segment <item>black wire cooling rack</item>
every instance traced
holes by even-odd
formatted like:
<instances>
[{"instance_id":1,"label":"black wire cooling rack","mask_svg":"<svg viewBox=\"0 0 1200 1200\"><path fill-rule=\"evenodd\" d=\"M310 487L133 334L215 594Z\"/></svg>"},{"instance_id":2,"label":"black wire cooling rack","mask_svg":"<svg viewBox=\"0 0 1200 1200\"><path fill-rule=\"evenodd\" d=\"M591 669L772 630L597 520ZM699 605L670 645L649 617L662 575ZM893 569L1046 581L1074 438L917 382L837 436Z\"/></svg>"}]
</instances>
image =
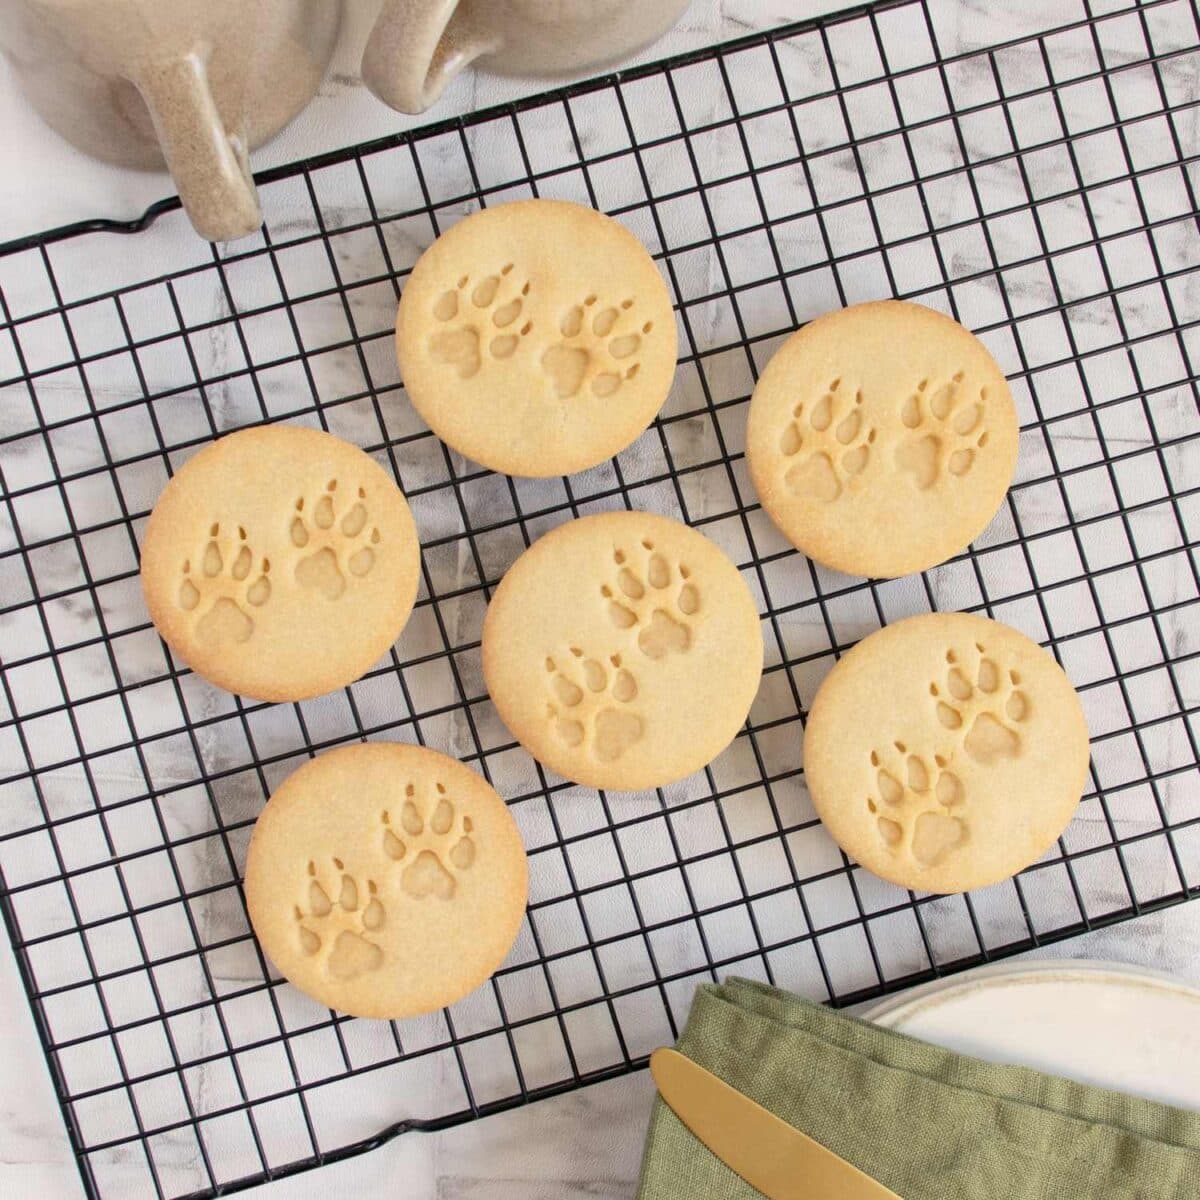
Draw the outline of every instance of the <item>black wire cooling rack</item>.
<instances>
[{"instance_id":1,"label":"black wire cooling rack","mask_svg":"<svg viewBox=\"0 0 1200 1200\"><path fill-rule=\"evenodd\" d=\"M1136 915L1200 893L1197 696L1200 265L1195 176L1200 150L1196 11L1190 3L1058 4L1055 29L1012 36L1014 18L902 0L817 19L270 172L261 177L266 225L259 236L217 250L189 236L172 200L121 234L104 222L10 244L0 256L2 423L0 838L4 915L85 1187L92 1196L210 1196L356 1153L405 1129L442 1127L631 1070L676 1033L696 982L736 969L841 1005ZM1081 691L1094 737L1091 779L1080 813L1054 852L1017 879L972 895L936 899L887 886L846 861L819 828L804 787L800 752L805 709L836 656L882 622L929 608L981 611L1022 628L1054 651ZM249 830L271 787L315 751L365 737L427 742L480 768L509 800L531 854L530 912L512 956L491 983L448 1011L400 1024L340 1019L278 980L250 936L239 881ZM527 194L575 198L617 215L651 247L675 294L683 350L672 395L652 430L613 462L567 480L498 478L453 455L416 421L403 395L390 342L396 299L419 250L467 210ZM658 794L604 795L547 778L500 726L481 684L478 632L489 594L513 558L543 530L583 512L616 507L664 510L704 530L739 563L762 608L768 669L744 735L705 772ZM364 446L401 481L423 533L423 587L414 617L389 658L344 692L290 707L248 703L223 694L174 664L148 623L136 580L138 534L157 493L178 463L224 430L275 418L316 424ZM923 576L883 583L828 573L786 547L759 510L742 458L746 405L757 373L787 332L822 310L877 296L909 297L948 311L981 334L1010 376L1023 422L1019 476L997 520L965 555Z\"/></svg>"}]
</instances>

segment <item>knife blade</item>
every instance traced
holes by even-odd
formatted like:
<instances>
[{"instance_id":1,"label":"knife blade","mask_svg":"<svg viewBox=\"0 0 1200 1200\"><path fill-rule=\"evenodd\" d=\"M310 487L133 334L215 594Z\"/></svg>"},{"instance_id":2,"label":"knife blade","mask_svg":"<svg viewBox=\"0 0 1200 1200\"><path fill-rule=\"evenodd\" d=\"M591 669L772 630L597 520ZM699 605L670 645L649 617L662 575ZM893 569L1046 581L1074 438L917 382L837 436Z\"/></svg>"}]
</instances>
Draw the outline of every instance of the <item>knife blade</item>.
<instances>
[{"instance_id":1,"label":"knife blade","mask_svg":"<svg viewBox=\"0 0 1200 1200\"><path fill-rule=\"evenodd\" d=\"M685 1125L721 1161L770 1200L902 1200L895 1193L682 1054L670 1049L659 1049L650 1056L650 1071L662 1098Z\"/></svg>"}]
</instances>

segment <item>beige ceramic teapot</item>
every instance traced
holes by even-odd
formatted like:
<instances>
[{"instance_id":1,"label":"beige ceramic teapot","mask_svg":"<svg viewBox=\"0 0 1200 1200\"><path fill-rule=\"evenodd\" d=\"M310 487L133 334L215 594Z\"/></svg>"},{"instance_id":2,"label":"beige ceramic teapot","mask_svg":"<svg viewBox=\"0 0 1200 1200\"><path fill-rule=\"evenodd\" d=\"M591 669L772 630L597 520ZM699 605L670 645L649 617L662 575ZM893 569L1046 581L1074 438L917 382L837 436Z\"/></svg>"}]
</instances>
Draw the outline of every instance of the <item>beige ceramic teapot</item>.
<instances>
[{"instance_id":1,"label":"beige ceramic teapot","mask_svg":"<svg viewBox=\"0 0 1200 1200\"><path fill-rule=\"evenodd\" d=\"M486 69L502 74L533 75L567 74L624 57L658 39L677 21L689 0L386 0L367 44L362 63L362 77L373 92L393 108L410 114L425 111L457 73L477 59Z\"/></svg>"},{"instance_id":2,"label":"beige ceramic teapot","mask_svg":"<svg viewBox=\"0 0 1200 1200\"><path fill-rule=\"evenodd\" d=\"M334 47L341 15L341 0L0 0L0 41L28 98L46 122L81 151L109 162L143 168L167 166L195 228L212 241L228 240L250 233L262 223L247 152L274 135L300 111L316 91Z\"/></svg>"}]
</instances>

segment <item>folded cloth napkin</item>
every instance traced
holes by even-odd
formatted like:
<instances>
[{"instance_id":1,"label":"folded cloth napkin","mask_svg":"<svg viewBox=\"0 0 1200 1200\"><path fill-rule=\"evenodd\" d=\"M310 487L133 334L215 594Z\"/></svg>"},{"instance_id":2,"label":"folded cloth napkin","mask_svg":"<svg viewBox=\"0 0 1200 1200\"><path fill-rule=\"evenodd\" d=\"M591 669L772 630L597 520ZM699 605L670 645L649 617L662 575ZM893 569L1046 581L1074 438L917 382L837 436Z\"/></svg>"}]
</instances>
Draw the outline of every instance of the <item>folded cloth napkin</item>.
<instances>
[{"instance_id":1,"label":"folded cloth napkin","mask_svg":"<svg viewBox=\"0 0 1200 1200\"><path fill-rule=\"evenodd\" d=\"M749 980L699 987L678 1050L908 1200L1196 1200L1200 1195L1200 1114L1019 1068L995 1065L939 1048ZM652 1114L638 1200L753 1199L760 1194L711 1154L659 1098Z\"/></svg>"}]
</instances>

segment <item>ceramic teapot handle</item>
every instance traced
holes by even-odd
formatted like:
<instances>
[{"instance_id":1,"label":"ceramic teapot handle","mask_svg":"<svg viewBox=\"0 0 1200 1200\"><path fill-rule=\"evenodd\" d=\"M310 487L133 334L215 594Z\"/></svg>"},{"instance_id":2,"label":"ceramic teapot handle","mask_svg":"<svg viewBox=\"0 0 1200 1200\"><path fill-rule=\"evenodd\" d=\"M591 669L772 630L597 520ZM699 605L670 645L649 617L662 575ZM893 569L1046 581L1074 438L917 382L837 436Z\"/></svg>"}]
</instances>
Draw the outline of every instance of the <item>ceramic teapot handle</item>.
<instances>
[{"instance_id":1,"label":"ceramic teapot handle","mask_svg":"<svg viewBox=\"0 0 1200 1200\"><path fill-rule=\"evenodd\" d=\"M197 52L151 65L133 80L150 111L163 154L189 218L199 234L211 241L229 241L258 230L262 220L244 141L227 133L211 94L204 61Z\"/></svg>"},{"instance_id":2,"label":"ceramic teapot handle","mask_svg":"<svg viewBox=\"0 0 1200 1200\"><path fill-rule=\"evenodd\" d=\"M498 49L499 37L476 26L466 4L460 8L459 0L386 0L368 41L362 61L361 76L372 92L389 106L401 112L416 114L428 108L457 74L479 56Z\"/></svg>"}]
</instances>

